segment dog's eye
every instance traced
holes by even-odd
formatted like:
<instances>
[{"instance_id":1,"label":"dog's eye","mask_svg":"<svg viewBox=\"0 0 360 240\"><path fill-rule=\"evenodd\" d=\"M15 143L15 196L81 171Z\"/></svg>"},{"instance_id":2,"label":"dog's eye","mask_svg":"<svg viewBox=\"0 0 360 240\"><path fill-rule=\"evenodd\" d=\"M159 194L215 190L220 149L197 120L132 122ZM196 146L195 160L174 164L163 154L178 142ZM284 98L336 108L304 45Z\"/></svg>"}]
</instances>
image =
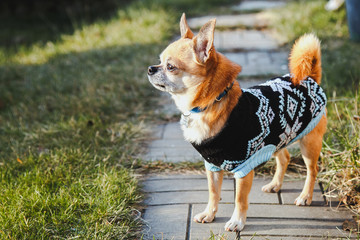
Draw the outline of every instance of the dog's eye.
<instances>
[{"instance_id":1,"label":"dog's eye","mask_svg":"<svg viewBox=\"0 0 360 240\"><path fill-rule=\"evenodd\" d=\"M169 71L173 71L177 68L176 67L170 64L167 64L167 70Z\"/></svg>"}]
</instances>

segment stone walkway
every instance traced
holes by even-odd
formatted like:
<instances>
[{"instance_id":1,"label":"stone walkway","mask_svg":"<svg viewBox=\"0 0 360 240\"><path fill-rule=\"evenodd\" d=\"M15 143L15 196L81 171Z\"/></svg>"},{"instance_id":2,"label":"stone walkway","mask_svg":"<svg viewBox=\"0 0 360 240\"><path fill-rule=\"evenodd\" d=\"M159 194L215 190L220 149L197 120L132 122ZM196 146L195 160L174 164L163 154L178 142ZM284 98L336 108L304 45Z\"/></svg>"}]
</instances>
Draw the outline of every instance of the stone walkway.
<instances>
[{"instance_id":1,"label":"stone walkway","mask_svg":"<svg viewBox=\"0 0 360 240\"><path fill-rule=\"evenodd\" d=\"M217 215L213 223L201 224L192 221L193 216L205 209L208 197L207 188L207 181L205 175L189 174L183 175L175 174L173 175L155 175L149 176L144 183L144 190L148 196L145 202L147 206L143 216L145 220L144 239L207 239L212 235L218 237L222 236L226 239L236 239L236 233L224 231L224 225L229 219L234 208L234 183L233 178L225 177L222 189L222 197ZM333 239L351 237L348 233L341 230L343 221L350 218L349 213L343 209L329 208L329 203L323 196L320 185L316 184L314 192L313 202L311 206L299 207L293 204L294 199L300 194L304 181L285 181L281 192L269 194L261 192L261 187L270 181L271 179L255 178L249 198L250 203L248 214L247 224L241 234L241 239ZM331 206L337 206L334 201Z\"/></svg>"},{"instance_id":2,"label":"stone walkway","mask_svg":"<svg viewBox=\"0 0 360 240\"><path fill-rule=\"evenodd\" d=\"M201 224L192 221L193 216L205 208L208 197L206 175L190 174L183 175L175 174L153 175L145 176L143 183L147 197L144 203L146 207L142 215L145 224L143 239L208 239L212 236L216 239L236 239L236 234L223 231L224 226L231 216L234 206L234 182L232 178L228 177L224 179L222 197L217 215L213 223ZM341 230L343 221L351 218L351 214L343 209L337 209L334 201L329 208L329 200L324 197L321 186L316 184L312 206L298 207L292 203L300 193L305 180L287 179L280 193L269 194L261 192L261 187L271 180L256 177L250 195L250 203L247 223L241 234L241 239L326 239L355 238L355 236ZM244 88L261 83L270 78L284 74L288 72L287 66L288 50L284 51L266 28L267 21L261 13L245 13L233 16L210 16L188 19L190 27L195 30L200 28L204 23L213 17L217 17L217 29L215 33L215 48L233 61L241 65L243 69L239 76L239 84ZM148 152L143 158L150 161L159 160L171 162L192 161L202 161L201 157L188 142L185 142L178 122L171 122L153 127L153 137L149 145ZM282 6L284 1L244 1L232 8L236 11L245 12ZM170 116L180 115L169 95L164 94L160 101L164 106L163 113Z\"/></svg>"}]
</instances>

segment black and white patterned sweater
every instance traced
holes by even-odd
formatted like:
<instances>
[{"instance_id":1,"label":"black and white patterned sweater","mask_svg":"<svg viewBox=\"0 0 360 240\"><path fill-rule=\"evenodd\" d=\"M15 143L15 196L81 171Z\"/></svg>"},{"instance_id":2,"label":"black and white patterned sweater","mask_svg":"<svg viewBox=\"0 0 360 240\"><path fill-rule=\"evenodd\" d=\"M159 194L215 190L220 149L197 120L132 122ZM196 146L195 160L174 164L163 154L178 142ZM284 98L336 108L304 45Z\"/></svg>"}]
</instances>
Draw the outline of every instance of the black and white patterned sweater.
<instances>
[{"instance_id":1,"label":"black and white patterned sweater","mask_svg":"<svg viewBox=\"0 0 360 240\"><path fill-rule=\"evenodd\" d=\"M325 112L326 102L326 97L324 91L313 79L309 78L301 82L300 86L294 86L291 81L289 74L284 76L272 79L263 84L246 89L242 89L243 92L237 104L223 128L217 135L204 141L200 144L192 144L205 160L205 165L208 170L214 171L218 171L222 169L230 171L234 173L236 178L240 178L245 176L253 169L257 166L269 160L276 151L294 142L308 134L318 123Z\"/></svg>"}]
</instances>

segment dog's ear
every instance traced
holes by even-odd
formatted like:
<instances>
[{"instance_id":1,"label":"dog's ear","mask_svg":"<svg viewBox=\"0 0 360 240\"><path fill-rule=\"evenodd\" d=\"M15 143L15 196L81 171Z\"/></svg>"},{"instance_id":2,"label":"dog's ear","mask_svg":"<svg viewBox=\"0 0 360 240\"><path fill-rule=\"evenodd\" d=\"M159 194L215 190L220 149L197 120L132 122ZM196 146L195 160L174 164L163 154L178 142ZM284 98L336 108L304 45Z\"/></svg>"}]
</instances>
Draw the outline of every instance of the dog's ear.
<instances>
[{"instance_id":1,"label":"dog's ear","mask_svg":"<svg viewBox=\"0 0 360 240\"><path fill-rule=\"evenodd\" d=\"M183 38L187 38L192 39L194 35L189 26L188 25L186 18L185 13L183 13L180 21L180 27L181 37Z\"/></svg>"},{"instance_id":2,"label":"dog's ear","mask_svg":"<svg viewBox=\"0 0 360 240\"><path fill-rule=\"evenodd\" d=\"M203 26L202 27L199 32L197 36L193 39L194 45L194 49L196 57L199 63L204 64L205 64L208 59L209 59L211 51L213 50L214 32L215 29L216 19L212 19Z\"/></svg>"}]
</instances>

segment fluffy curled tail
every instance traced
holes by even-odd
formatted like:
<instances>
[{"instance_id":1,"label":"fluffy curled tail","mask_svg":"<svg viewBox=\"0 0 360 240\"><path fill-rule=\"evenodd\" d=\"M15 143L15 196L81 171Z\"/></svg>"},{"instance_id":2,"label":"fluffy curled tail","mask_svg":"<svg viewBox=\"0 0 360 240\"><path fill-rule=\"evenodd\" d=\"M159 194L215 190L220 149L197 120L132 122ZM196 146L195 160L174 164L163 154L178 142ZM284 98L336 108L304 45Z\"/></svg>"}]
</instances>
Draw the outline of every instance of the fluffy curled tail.
<instances>
[{"instance_id":1,"label":"fluffy curled tail","mask_svg":"<svg viewBox=\"0 0 360 240\"><path fill-rule=\"evenodd\" d=\"M289 59L289 68L292 75L292 80L295 85L298 85L303 80L307 77L312 77L310 78L314 79L319 85L321 81L321 62L320 41L315 35L311 34L305 34L297 40L293 46Z\"/></svg>"}]
</instances>

